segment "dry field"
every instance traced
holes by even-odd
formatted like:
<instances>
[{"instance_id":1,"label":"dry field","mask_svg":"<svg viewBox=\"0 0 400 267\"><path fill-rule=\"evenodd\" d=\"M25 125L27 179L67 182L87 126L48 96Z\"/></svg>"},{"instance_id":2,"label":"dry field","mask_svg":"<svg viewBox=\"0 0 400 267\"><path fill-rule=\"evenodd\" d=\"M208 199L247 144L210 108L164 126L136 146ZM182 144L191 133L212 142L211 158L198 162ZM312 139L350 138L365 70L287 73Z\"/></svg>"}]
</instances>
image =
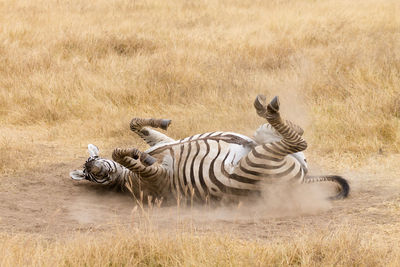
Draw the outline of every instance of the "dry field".
<instances>
[{"instance_id":1,"label":"dry field","mask_svg":"<svg viewBox=\"0 0 400 267\"><path fill-rule=\"evenodd\" d=\"M0 265L72 266L135 265L168 266L261 266L274 265L333 266L400 266L400 27L400 4L398 0L295 0L291 1L227 0L216 1L154 0L34 0L0 0ZM108 191L92 184L73 182L68 176L69 171L80 167L87 157L87 143L96 143L105 157L109 157L113 148L135 146L142 149L146 146L128 130L131 117L171 118L174 122L167 133L176 139L205 131L228 130L250 135L264 121L256 116L252 103L258 93L281 96L283 115L303 126L309 146L307 154L312 173L338 173L350 179L352 191L348 200L327 203L322 194L329 193L327 186L267 191L265 202L245 204L241 206L184 206L138 207L129 195Z\"/></svg>"}]
</instances>

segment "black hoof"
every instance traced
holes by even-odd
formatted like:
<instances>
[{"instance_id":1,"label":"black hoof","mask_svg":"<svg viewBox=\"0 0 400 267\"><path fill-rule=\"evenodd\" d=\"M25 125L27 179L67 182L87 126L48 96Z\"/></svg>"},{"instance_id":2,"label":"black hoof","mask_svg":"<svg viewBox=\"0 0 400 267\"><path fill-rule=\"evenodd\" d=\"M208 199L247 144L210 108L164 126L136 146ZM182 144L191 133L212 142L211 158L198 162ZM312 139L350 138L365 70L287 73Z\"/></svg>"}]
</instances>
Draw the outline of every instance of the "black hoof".
<instances>
[{"instance_id":1,"label":"black hoof","mask_svg":"<svg viewBox=\"0 0 400 267\"><path fill-rule=\"evenodd\" d=\"M262 110L265 109L266 99L266 97L265 96L260 94L260 95L257 96L254 103L254 107L258 110Z\"/></svg>"},{"instance_id":2,"label":"black hoof","mask_svg":"<svg viewBox=\"0 0 400 267\"><path fill-rule=\"evenodd\" d=\"M147 154L143 153L141 154L144 155L144 158L141 160L144 165L149 166L153 165L157 160L153 157Z\"/></svg>"},{"instance_id":3,"label":"black hoof","mask_svg":"<svg viewBox=\"0 0 400 267\"><path fill-rule=\"evenodd\" d=\"M133 149L130 156L134 159L137 160L139 159L140 153L137 149Z\"/></svg>"},{"instance_id":4,"label":"black hoof","mask_svg":"<svg viewBox=\"0 0 400 267\"><path fill-rule=\"evenodd\" d=\"M279 98L278 96L275 96L272 100L269 105L271 109L272 108L275 112L279 111L279 105L280 107Z\"/></svg>"},{"instance_id":5,"label":"black hoof","mask_svg":"<svg viewBox=\"0 0 400 267\"><path fill-rule=\"evenodd\" d=\"M164 130L168 130L167 129L171 123L171 120L167 119L161 119L160 128Z\"/></svg>"}]
</instances>

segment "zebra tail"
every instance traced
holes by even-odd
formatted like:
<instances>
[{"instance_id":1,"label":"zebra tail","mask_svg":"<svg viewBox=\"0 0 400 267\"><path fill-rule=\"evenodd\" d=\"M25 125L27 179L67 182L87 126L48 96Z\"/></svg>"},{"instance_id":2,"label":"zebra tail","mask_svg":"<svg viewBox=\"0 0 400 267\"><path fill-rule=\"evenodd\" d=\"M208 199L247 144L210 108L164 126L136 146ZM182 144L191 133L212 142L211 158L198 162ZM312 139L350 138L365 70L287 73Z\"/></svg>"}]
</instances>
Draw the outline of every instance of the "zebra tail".
<instances>
[{"instance_id":1,"label":"zebra tail","mask_svg":"<svg viewBox=\"0 0 400 267\"><path fill-rule=\"evenodd\" d=\"M346 179L340 176L336 175L325 175L321 176L308 176L304 178L304 182L302 183L310 183L327 181L336 183L338 186L338 191L339 193L335 196L329 197L329 200L335 200L347 198L350 191L350 187L349 184Z\"/></svg>"}]
</instances>

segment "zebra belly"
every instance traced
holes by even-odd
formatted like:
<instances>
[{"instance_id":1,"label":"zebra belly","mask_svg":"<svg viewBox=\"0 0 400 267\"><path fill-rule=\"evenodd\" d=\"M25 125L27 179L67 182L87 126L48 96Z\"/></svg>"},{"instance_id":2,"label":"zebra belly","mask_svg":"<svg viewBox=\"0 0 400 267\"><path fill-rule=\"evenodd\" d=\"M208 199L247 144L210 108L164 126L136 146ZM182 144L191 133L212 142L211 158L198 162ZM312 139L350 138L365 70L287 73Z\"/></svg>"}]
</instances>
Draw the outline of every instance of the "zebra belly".
<instances>
[{"instance_id":1,"label":"zebra belly","mask_svg":"<svg viewBox=\"0 0 400 267\"><path fill-rule=\"evenodd\" d=\"M229 132L217 132L197 135L180 140L150 148L147 152L154 157L160 162L168 158L170 163L168 165L171 170L171 188L176 193L204 200L208 196L221 197L226 194L241 195L247 195L258 188L255 184L244 183L231 179L230 175L241 158L249 153L251 149L255 144L253 140L245 136Z\"/></svg>"},{"instance_id":2,"label":"zebra belly","mask_svg":"<svg viewBox=\"0 0 400 267\"><path fill-rule=\"evenodd\" d=\"M230 144L222 141L206 140L197 140L180 145L173 148L173 153L175 160L172 169L173 176L172 183L172 187L178 192L185 195L193 196L198 199L204 199L209 196L221 197L226 194L247 195L249 191L257 188L255 185L238 183L237 181L231 179L229 175L232 171L239 160L249 152L251 148L235 144Z\"/></svg>"},{"instance_id":3,"label":"zebra belly","mask_svg":"<svg viewBox=\"0 0 400 267\"><path fill-rule=\"evenodd\" d=\"M207 196L220 198L227 195L242 196L247 196L261 191L264 184L286 181L302 181L306 173L298 160L290 155L278 161L270 161L262 158L258 158L253 154L252 149L256 151L260 148L253 140L245 136L229 132L216 132L197 135L180 140L154 146L146 151L160 163L170 170L169 181L169 190L176 194L183 195L205 200Z\"/></svg>"},{"instance_id":4,"label":"zebra belly","mask_svg":"<svg viewBox=\"0 0 400 267\"><path fill-rule=\"evenodd\" d=\"M281 162L272 162L264 161L263 164L268 166L271 168L254 168L248 167L248 165L246 169L239 169L235 172L239 175L245 175L249 178L257 179L260 180L260 185L263 185L280 182L297 182L301 183L306 173L301 165L297 160L290 156L286 156ZM253 177L249 172L258 173L258 175Z\"/></svg>"},{"instance_id":5,"label":"zebra belly","mask_svg":"<svg viewBox=\"0 0 400 267\"><path fill-rule=\"evenodd\" d=\"M260 150L261 146L259 146L254 148L252 152L248 154L245 162L241 162L240 166L234 170L237 175L245 176L248 178L262 181L264 183L286 182L289 181L298 180L301 182L306 173L306 172L300 161L291 155L286 156L281 159L271 160L274 158L272 154L271 157L272 159L259 158L253 153Z\"/></svg>"}]
</instances>

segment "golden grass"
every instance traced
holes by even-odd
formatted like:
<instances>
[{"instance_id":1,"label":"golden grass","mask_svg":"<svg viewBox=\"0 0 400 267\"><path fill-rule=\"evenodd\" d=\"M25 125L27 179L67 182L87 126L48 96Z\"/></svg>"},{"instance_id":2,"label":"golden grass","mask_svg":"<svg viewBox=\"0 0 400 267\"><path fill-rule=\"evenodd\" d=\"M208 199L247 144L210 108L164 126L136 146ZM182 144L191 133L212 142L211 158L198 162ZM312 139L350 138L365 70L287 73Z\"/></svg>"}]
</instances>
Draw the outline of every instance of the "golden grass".
<instances>
[{"instance_id":1,"label":"golden grass","mask_svg":"<svg viewBox=\"0 0 400 267\"><path fill-rule=\"evenodd\" d=\"M226 235L188 233L172 234L153 232L136 231L132 230L114 230L109 232L97 234L79 234L67 239L52 241L28 235L0 235L0 265L5 266L168 266L398 266L400 262L400 250L397 246L391 247L382 240L373 243L368 235L353 232L349 235L349 229L311 233L299 232L292 240L280 241L243 240Z\"/></svg>"},{"instance_id":2,"label":"golden grass","mask_svg":"<svg viewBox=\"0 0 400 267\"><path fill-rule=\"evenodd\" d=\"M133 116L167 118L174 119L168 135L178 138L205 131L230 130L250 135L264 121L256 117L252 103L258 93L281 96L283 115L305 127L310 154L334 168L339 161L348 165L360 164L374 153L398 153L400 149L399 123L400 113L400 5L397 0L325 0L265 1L245 0L199 1L127 0L9 1L0 1L0 151L0 174L11 174L22 171L35 171L46 165L83 157L87 143L96 143L107 157L115 146L145 147L129 130L129 121ZM81 236L65 241L48 241L32 235L1 235L0 265L148 265L280 265L351 266L400 265L398 248L390 248L382 241L376 244L369 242L368 238L348 231L308 235L283 243L266 243L240 240L225 236L191 235L163 236L153 233L146 236L141 233L112 231L98 236Z\"/></svg>"},{"instance_id":3,"label":"golden grass","mask_svg":"<svg viewBox=\"0 0 400 267\"><path fill-rule=\"evenodd\" d=\"M310 144L310 151L332 155L337 158L345 152L353 155L364 156L379 151L399 152L400 77L399 18L399 5L397 0L373 1L233 1L202 1L194 3L182 1L141 0L90 1L3 1L0 10L0 120L2 127L27 129L26 136L40 132L45 136L33 143L46 142L48 137L60 144L68 144L67 151L78 142L87 143L100 138L108 149L127 142L132 138L127 125L133 116L172 118L174 124L170 131L171 135L178 138L209 130L232 130L250 134L262 122L255 114L252 104L256 94L281 95L284 115L307 127L306 136ZM7 142L7 136L2 135L2 143ZM25 148L28 142L18 140Z\"/></svg>"}]
</instances>

